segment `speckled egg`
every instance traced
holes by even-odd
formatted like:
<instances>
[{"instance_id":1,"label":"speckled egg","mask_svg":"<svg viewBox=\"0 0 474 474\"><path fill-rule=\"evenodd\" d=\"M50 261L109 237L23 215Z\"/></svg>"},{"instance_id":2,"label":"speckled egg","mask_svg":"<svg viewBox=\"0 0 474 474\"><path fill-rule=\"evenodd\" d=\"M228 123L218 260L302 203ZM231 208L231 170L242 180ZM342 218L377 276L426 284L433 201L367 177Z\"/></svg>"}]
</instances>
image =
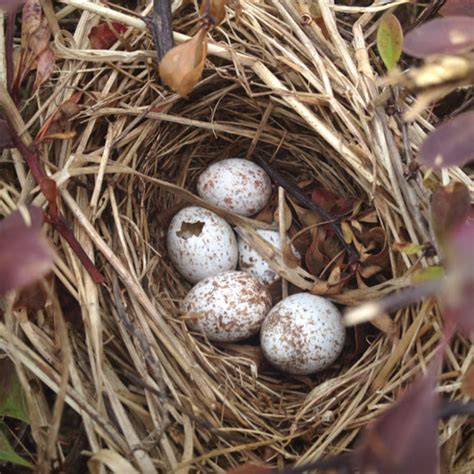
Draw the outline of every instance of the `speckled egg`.
<instances>
[{"instance_id":1,"label":"speckled egg","mask_svg":"<svg viewBox=\"0 0 474 474\"><path fill-rule=\"evenodd\" d=\"M240 269L251 273L266 285L270 284L279 278L279 275L274 271L272 269L265 259L242 238L239 235L238 239L239 257L239 265ZM259 229L256 231L260 236L276 248L276 249L281 250L281 241L279 232L271 230ZM298 254L293 248L293 253Z\"/></svg>"},{"instance_id":2,"label":"speckled egg","mask_svg":"<svg viewBox=\"0 0 474 474\"><path fill-rule=\"evenodd\" d=\"M263 352L268 361L283 371L292 374L311 374L329 367L338 357L343 349L345 338L345 329L340 312L334 304L325 298L307 293L298 293L285 298L270 311L264 321L261 331L261 344Z\"/></svg>"},{"instance_id":3,"label":"speckled egg","mask_svg":"<svg viewBox=\"0 0 474 474\"><path fill-rule=\"evenodd\" d=\"M213 163L199 176L197 186L198 194L204 199L218 207L245 216L251 216L263 209L270 199L272 188L270 179L267 174L260 166L246 159L232 158Z\"/></svg>"},{"instance_id":4,"label":"speckled egg","mask_svg":"<svg viewBox=\"0 0 474 474\"><path fill-rule=\"evenodd\" d=\"M225 271L235 270L238 259L238 248L235 235L229 224L213 212L203 208L192 206L183 209L174 216L169 227L167 235L167 245L169 256L176 268L184 278L193 283Z\"/></svg>"},{"instance_id":5,"label":"speckled egg","mask_svg":"<svg viewBox=\"0 0 474 474\"><path fill-rule=\"evenodd\" d=\"M202 280L192 288L186 297L183 304L184 310L191 315L196 314L196 318L187 320L190 329L204 333L211 341L232 342L250 337L258 332L264 319L271 307L271 297L265 286L249 273L238 271L230 271Z\"/></svg>"}]
</instances>

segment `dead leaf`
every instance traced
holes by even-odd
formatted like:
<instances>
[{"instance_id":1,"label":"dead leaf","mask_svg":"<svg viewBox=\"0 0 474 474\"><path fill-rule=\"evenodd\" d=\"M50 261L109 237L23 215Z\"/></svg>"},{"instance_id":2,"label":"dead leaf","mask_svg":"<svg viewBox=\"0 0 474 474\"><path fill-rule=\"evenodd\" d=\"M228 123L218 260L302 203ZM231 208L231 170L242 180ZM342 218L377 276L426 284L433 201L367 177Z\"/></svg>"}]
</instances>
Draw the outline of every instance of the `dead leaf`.
<instances>
[{"instance_id":1,"label":"dead leaf","mask_svg":"<svg viewBox=\"0 0 474 474\"><path fill-rule=\"evenodd\" d=\"M42 16L40 23L37 29L31 32L29 38L28 42L28 46L37 58L45 49L49 48L49 45L51 37L51 31L49 27L48 21L46 17Z\"/></svg>"},{"instance_id":2,"label":"dead leaf","mask_svg":"<svg viewBox=\"0 0 474 474\"><path fill-rule=\"evenodd\" d=\"M285 265L292 269L296 268L299 266L300 260L295 254L292 247L294 247L289 243L288 242L283 245L282 252L282 254Z\"/></svg>"},{"instance_id":3,"label":"dead leaf","mask_svg":"<svg viewBox=\"0 0 474 474\"><path fill-rule=\"evenodd\" d=\"M216 25L220 24L225 18L225 7L228 0L202 0L199 12L201 16L208 14L211 15Z\"/></svg>"},{"instance_id":4,"label":"dead leaf","mask_svg":"<svg viewBox=\"0 0 474 474\"><path fill-rule=\"evenodd\" d=\"M188 41L169 50L159 64L159 73L161 78L165 84L182 96L186 96L200 80L204 67L207 54L207 29L201 28L194 37Z\"/></svg>"},{"instance_id":5,"label":"dead leaf","mask_svg":"<svg viewBox=\"0 0 474 474\"><path fill-rule=\"evenodd\" d=\"M55 59L54 54L50 47L51 31L47 19L43 14L40 1L38 0L26 0L23 8L22 17L21 44L23 56L27 52L32 58L32 60L24 61L20 61L20 65L15 82L15 88L19 87L22 80L30 70L36 68L36 77L33 89L35 91L47 80L51 77L54 67Z\"/></svg>"},{"instance_id":6,"label":"dead leaf","mask_svg":"<svg viewBox=\"0 0 474 474\"><path fill-rule=\"evenodd\" d=\"M35 91L45 82L50 78L54 70L55 63L55 59L54 54L50 48L47 48L39 55L37 64L36 77L35 82L33 87L33 91Z\"/></svg>"},{"instance_id":7,"label":"dead leaf","mask_svg":"<svg viewBox=\"0 0 474 474\"><path fill-rule=\"evenodd\" d=\"M42 10L41 5L39 0L26 0L23 7L22 14L21 47L26 50L29 46L30 36L40 27L42 18Z\"/></svg>"},{"instance_id":8,"label":"dead leaf","mask_svg":"<svg viewBox=\"0 0 474 474\"><path fill-rule=\"evenodd\" d=\"M44 309L48 300L49 292L49 287L46 282L45 278L21 289L18 294L14 304L14 309L24 309L34 311Z\"/></svg>"},{"instance_id":9,"label":"dead leaf","mask_svg":"<svg viewBox=\"0 0 474 474\"><path fill-rule=\"evenodd\" d=\"M46 198L49 204L48 209L48 215L52 220L56 220L59 216L59 206L58 208L59 195L57 189L57 185L55 180L51 178L43 178L40 183L40 187L42 192Z\"/></svg>"},{"instance_id":10,"label":"dead leaf","mask_svg":"<svg viewBox=\"0 0 474 474\"><path fill-rule=\"evenodd\" d=\"M92 49L108 49L112 47L123 33L127 30L127 27L123 24L119 22L103 22L92 28L88 36L90 43Z\"/></svg>"},{"instance_id":11,"label":"dead leaf","mask_svg":"<svg viewBox=\"0 0 474 474\"><path fill-rule=\"evenodd\" d=\"M70 119L76 115L80 110L78 103L82 96L82 92L77 92L59 106L58 110L53 113L47 118L38 132L34 142L38 144L46 140L56 138L67 139L75 135L71 135L69 130L70 126Z\"/></svg>"},{"instance_id":12,"label":"dead leaf","mask_svg":"<svg viewBox=\"0 0 474 474\"><path fill-rule=\"evenodd\" d=\"M388 314L381 314L379 317L373 318L370 322L371 324L382 332L392 337L396 332L396 326L394 322Z\"/></svg>"}]
</instances>

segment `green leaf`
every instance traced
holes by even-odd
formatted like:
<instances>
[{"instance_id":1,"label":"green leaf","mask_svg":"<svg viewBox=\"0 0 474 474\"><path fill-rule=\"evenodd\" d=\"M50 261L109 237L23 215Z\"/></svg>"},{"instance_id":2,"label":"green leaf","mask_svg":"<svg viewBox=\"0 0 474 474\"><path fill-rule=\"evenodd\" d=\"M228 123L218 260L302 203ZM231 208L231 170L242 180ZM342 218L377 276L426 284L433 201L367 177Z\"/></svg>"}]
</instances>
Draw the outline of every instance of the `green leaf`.
<instances>
[{"instance_id":1,"label":"green leaf","mask_svg":"<svg viewBox=\"0 0 474 474\"><path fill-rule=\"evenodd\" d=\"M407 255L412 255L416 254L424 249L426 247L422 244L415 244L411 242L395 242L393 245L393 249L398 251Z\"/></svg>"},{"instance_id":2,"label":"green leaf","mask_svg":"<svg viewBox=\"0 0 474 474\"><path fill-rule=\"evenodd\" d=\"M382 18L377 31L377 48L382 59L388 71L392 70L396 65L401 55L403 42L403 33L402 28L397 18L392 14L387 14Z\"/></svg>"},{"instance_id":3,"label":"green leaf","mask_svg":"<svg viewBox=\"0 0 474 474\"><path fill-rule=\"evenodd\" d=\"M13 363L8 359L0 359L0 416L8 416L22 421L29 424L30 420L27 411L22 387L19 381Z\"/></svg>"},{"instance_id":4,"label":"green leaf","mask_svg":"<svg viewBox=\"0 0 474 474\"><path fill-rule=\"evenodd\" d=\"M421 283L429 281L436 280L442 278L445 274L445 269L441 266L431 266L429 267L420 269L414 272L412 276L412 281L415 283Z\"/></svg>"},{"instance_id":5,"label":"green leaf","mask_svg":"<svg viewBox=\"0 0 474 474\"><path fill-rule=\"evenodd\" d=\"M17 454L13 449L8 439L3 430L3 426L4 425L0 424L0 460L3 461L30 468L33 468L33 465L28 461L22 457Z\"/></svg>"}]
</instances>

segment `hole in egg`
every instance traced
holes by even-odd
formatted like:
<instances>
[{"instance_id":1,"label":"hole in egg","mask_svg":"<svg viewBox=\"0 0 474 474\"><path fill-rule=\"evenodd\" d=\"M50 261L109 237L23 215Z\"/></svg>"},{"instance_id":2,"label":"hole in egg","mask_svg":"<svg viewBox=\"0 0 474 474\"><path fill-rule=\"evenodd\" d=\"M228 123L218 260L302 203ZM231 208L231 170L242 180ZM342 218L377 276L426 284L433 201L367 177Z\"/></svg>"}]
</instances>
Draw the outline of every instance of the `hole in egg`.
<instances>
[{"instance_id":1,"label":"hole in egg","mask_svg":"<svg viewBox=\"0 0 474 474\"><path fill-rule=\"evenodd\" d=\"M176 233L177 236L184 239L188 239L194 236L199 236L201 233L206 223L199 221L196 222L183 222L180 229Z\"/></svg>"}]
</instances>

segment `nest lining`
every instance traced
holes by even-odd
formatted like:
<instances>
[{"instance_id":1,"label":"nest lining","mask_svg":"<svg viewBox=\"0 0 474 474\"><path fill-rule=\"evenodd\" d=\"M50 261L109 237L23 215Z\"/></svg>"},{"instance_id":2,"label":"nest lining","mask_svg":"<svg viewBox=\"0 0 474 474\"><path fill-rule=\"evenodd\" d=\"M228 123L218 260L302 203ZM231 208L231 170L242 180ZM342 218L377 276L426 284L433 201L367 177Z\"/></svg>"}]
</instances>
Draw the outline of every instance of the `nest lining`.
<instances>
[{"instance_id":1,"label":"nest lining","mask_svg":"<svg viewBox=\"0 0 474 474\"><path fill-rule=\"evenodd\" d=\"M179 303L189 288L167 260L163 237L171 215L188 202L208 206L192 194L197 176L211 161L246 155L250 148L286 176L308 186L315 185L340 195L355 196L372 205L391 245L395 241L427 242L430 237L427 221L428 193L419 176L408 185L404 175L406 165L400 128L382 107L372 107L378 94L373 67L363 53L379 14L365 12L360 16L335 14L328 1L321 6L329 39L312 23L302 27L298 2L285 1L255 2L241 0L238 18L231 6L226 23L212 32L213 41L203 80L187 99L182 99L158 85L150 38L139 19L90 2L62 1L80 15L73 41L56 37L57 73L49 92L39 95L27 127L31 134L73 91L84 91L84 107L72 124L79 133L73 140L43 144L43 163L61 186L62 207L80 242L106 276L106 285L96 287L66 244L53 234L58 254L56 277L78 305L69 313L60 301L59 285L54 285L48 306L35 319L21 318L13 337L0 328L0 347L80 414L92 457L102 463L107 449L141 472L217 472L240 463L266 461L279 465L340 453L352 447L359 431L398 396L399 390L425 369L441 336L442 319L435 302L430 300L399 311L394 318L396 331L388 335L375 330L362 354L347 353L329 370L311 377L288 377L266 367L255 344L211 344L189 331L179 311ZM333 296L337 303L355 305L409 285L408 272L428 262L389 250L392 279L369 288L354 289ZM103 18L134 26L126 35L131 48L89 53L87 35L91 26ZM460 378L472 359L473 349L460 336L450 351L439 389L449 397L459 396ZM442 446L452 466L461 464L466 431L456 420L442 424ZM42 391L27 395L39 444L50 436L39 429L52 414ZM6 179L0 203L4 215L33 190L32 183ZM57 338L58 311L68 320L83 320L77 331L70 330L67 347L60 350ZM190 34L195 14L175 1L177 29ZM414 151L431 125L422 117L408 128ZM257 222L217 211L250 237ZM289 279L307 289L314 283L305 271L288 269ZM339 35L340 21L357 20L348 31L353 43ZM448 176L472 184L461 170L453 169ZM62 366L69 349L71 370L67 380ZM271 111L265 125L261 120L269 106ZM43 197L35 196L35 203L43 205Z\"/></svg>"}]
</instances>

